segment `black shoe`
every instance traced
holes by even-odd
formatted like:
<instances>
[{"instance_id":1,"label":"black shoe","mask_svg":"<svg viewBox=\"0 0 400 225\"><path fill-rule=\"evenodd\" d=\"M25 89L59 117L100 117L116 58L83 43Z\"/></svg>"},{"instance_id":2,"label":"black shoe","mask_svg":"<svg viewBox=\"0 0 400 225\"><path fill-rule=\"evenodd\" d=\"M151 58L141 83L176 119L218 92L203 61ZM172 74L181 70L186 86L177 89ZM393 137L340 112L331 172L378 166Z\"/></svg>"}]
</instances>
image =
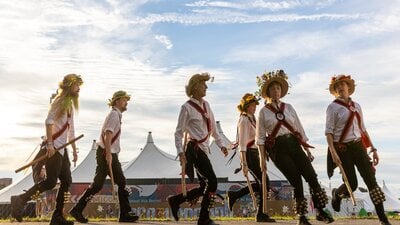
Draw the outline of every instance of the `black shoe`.
<instances>
[{"instance_id":1,"label":"black shoe","mask_svg":"<svg viewBox=\"0 0 400 225\"><path fill-rule=\"evenodd\" d=\"M121 214L119 218L119 222L135 222L140 218L136 215L132 215L131 213L124 213L126 214Z\"/></svg>"},{"instance_id":2,"label":"black shoe","mask_svg":"<svg viewBox=\"0 0 400 225\"><path fill-rule=\"evenodd\" d=\"M172 213L173 216L176 221L180 220L179 219L178 214L179 208L179 204L176 200L175 198L177 197L171 195L167 197L167 200L171 209Z\"/></svg>"},{"instance_id":3,"label":"black shoe","mask_svg":"<svg viewBox=\"0 0 400 225\"><path fill-rule=\"evenodd\" d=\"M50 225L72 225L75 223L72 221L67 221L61 214L57 213L53 213L53 215L50 222Z\"/></svg>"},{"instance_id":4,"label":"black shoe","mask_svg":"<svg viewBox=\"0 0 400 225\"><path fill-rule=\"evenodd\" d=\"M71 212L69 212L72 217L77 221L81 223L88 223L88 219L86 218L82 215L82 211L77 209L78 208L74 207L69 211Z\"/></svg>"},{"instance_id":5,"label":"black shoe","mask_svg":"<svg viewBox=\"0 0 400 225\"><path fill-rule=\"evenodd\" d=\"M339 212L341 207L340 208L341 203L341 199L337 193L336 194L337 189L335 188L333 189L332 190L332 197L331 204L333 209L337 212Z\"/></svg>"},{"instance_id":6,"label":"black shoe","mask_svg":"<svg viewBox=\"0 0 400 225\"><path fill-rule=\"evenodd\" d=\"M276 222L276 220L269 217L269 215L262 213L258 214L256 216L256 222Z\"/></svg>"},{"instance_id":7,"label":"black shoe","mask_svg":"<svg viewBox=\"0 0 400 225\"><path fill-rule=\"evenodd\" d=\"M391 225L391 223L387 220L385 221L380 221L380 224L383 225Z\"/></svg>"},{"instance_id":8,"label":"black shoe","mask_svg":"<svg viewBox=\"0 0 400 225\"><path fill-rule=\"evenodd\" d=\"M18 222L22 222L22 211L24 207L24 202L21 198L20 196L11 196L11 216L15 218Z\"/></svg>"},{"instance_id":9,"label":"black shoe","mask_svg":"<svg viewBox=\"0 0 400 225\"><path fill-rule=\"evenodd\" d=\"M322 210L318 210L318 212L316 216L316 220L325 222L326 223L330 223L334 222L334 220L329 214Z\"/></svg>"},{"instance_id":10,"label":"black shoe","mask_svg":"<svg viewBox=\"0 0 400 225\"><path fill-rule=\"evenodd\" d=\"M235 202L237 197L234 195L236 195L235 191L227 191L227 195L226 193L228 204L228 209L231 211L233 211L233 206Z\"/></svg>"},{"instance_id":11,"label":"black shoe","mask_svg":"<svg viewBox=\"0 0 400 225\"><path fill-rule=\"evenodd\" d=\"M304 216L300 216L298 221L297 225L311 225L311 224L306 217L307 216L302 215Z\"/></svg>"},{"instance_id":12,"label":"black shoe","mask_svg":"<svg viewBox=\"0 0 400 225\"><path fill-rule=\"evenodd\" d=\"M209 219L199 219L197 225L219 225L217 224L213 221L214 220Z\"/></svg>"}]
</instances>

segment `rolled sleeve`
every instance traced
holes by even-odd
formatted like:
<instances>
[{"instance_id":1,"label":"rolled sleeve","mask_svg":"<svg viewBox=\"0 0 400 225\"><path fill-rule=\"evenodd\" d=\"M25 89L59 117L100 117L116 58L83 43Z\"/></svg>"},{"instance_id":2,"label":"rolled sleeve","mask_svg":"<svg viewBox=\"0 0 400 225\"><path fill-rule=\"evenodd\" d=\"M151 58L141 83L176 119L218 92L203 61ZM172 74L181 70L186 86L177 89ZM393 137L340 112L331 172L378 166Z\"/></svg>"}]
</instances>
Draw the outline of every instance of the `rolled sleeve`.
<instances>
[{"instance_id":1,"label":"rolled sleeve","mask_svg":"<svg viewBox=\"0 0 400 225\"><path fill-rule=\"evenodd\" d=\"M72 111L69 125L70 126L69 129L68 136L68 140L73 140L75 137L75 133L74 118L74 114Z\"/></svg>"},{"instance_id":2,"label":"rolled sleeve","mask_svg":"<svg viewBox=\"0 0 400 225\"><path fill-rule=\"evenodd\" d=\"M238 131L239 151L243 152L247 151L248 132L249 131L245 128L249 125L246 119L245 121L241 116L238 126Z\"/></svg>"},{"instance_id":3,"label":"rolled sleeve","mask_svg":"<svg viewBox=\"0 0 400 225\"><path fill-rule=\"evenodd\" d=\"M325 134L334 134L334 129L335 125L334 120L334 111L332 107L332 105L329 105L326 111L326 119Z\"/></svg>"},{"instance_id":4,"label":"rolled sleeve","mask_svg":"<svg viewBox=\"0 0 400 225\"><path fill-rule=\"evenodd\" d=\"M56 110L55 106L53 105L55 104L52 104L49 111L45 121L45 125L51 125L55 124Z\"/></svg>"},{"instance_id":5,"label":"rolled sleeve","mask_svg":"<svg viewBox=\"0 0 400 225\"><path fill-rule=\"evenodd\" d=\"M256 123L257 123L256 128L256 144L260 146L260 145L264 145L266 140L266 128L264 124L265 123L264 110L265 110L264 108L260 110L258 119Z\"/></svg>"},{"instance_id":6,"label":"rolled sleeve","mask_svg":"<svg viewBox=\"0 0 400 225\"><path fill-rule=\"evenodd\" d=\"M174 136L175 136L175 144L178 156L182 151L183 153L183 146L182 141L184 133L184 132L186 129L188 117L188 112L184 106L182 106L178 117L178 121Z\"/></svg>"}]
</instances>

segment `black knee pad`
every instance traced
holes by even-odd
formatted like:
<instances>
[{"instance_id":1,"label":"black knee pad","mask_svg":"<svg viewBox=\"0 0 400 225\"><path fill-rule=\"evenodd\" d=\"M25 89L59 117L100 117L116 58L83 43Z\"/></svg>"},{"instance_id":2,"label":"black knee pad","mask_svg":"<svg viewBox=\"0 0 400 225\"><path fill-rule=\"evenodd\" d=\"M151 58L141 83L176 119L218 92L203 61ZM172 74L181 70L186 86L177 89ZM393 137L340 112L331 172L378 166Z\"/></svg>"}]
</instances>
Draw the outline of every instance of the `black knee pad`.
<instances>
[{"instance_id":1,"label":"black knee pad","mask_svg":"<svg viewBox=\"0 0 400 225\"><path fill-rule=\"evenodd\" d=\"M296 199L294 203L294 212L298 215L304 215L308 213L308 209L307 200L306 198L302 198L300 199Z\"/></svg>"},{"instance_id":2,"label":"black knee pad","mask_svg":"<svg viewBox=\"0 0 400 225\"><path fill-rule=\"evenodd\" d=\"M328 202L328 197L324 189L320 188L318 189L320 190L315 190L311 188L310 190L310 194L311 192L313 202L316 208L324 208Z\"/></svg>"},{"instance_id":3,"label":"black knee pad","mask_svg":"<svg viewBox=\"0 0 400 225\"><path fill-rule=\"evenodd\" d=\"M370 197L374 205L377 205L384 202L386 199L385 200L385 195L384 193L379 186L377 186L374 188L369 190Z\"/></svg>"}]
</instances>

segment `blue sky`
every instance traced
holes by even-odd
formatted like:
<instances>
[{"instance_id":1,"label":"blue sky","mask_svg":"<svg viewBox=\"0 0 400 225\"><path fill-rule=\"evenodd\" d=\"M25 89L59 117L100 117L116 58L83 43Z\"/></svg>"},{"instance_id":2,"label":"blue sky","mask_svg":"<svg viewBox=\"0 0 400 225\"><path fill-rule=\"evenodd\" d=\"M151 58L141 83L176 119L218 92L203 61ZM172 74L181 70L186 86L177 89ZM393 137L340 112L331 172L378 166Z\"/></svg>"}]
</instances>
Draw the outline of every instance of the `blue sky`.
<instances>
[{"instance_id":1,"label":"blue sky","mask_svg":"<svg viewBox=\"0 0 400 225\"><path fill-rule=\"evenodd\" d=\"M122 150L121 157L123 161L128 161L137 155L145 144L147 132L152 131L156 144L165 151L175 155L173 135L180 106L186 100L184 86L191 74L207 71L215 77L215 82L210 84L207 98L213 107L216 119L220 121L226 135L233 140L235 136L238 113L235 107L244 93L257 91L255 77L268 70L283 69L288 73L291 86L289 93L284 99L296 108L311 143L318 148L313 151L316 158L314 165L322 182L328 186L325 166L326 148L324 129L326 107L333 99L327 89L331 75L341 73L351 74L357 82L356 91L353 98L362 105L367 128L380 153L381 163L378 167L378 183L384 181L400 194L400 182L398 174L400 112L399 108L400 88L399 68L400 54L400 3L396 1L327 0L323 1L305 0L269 1L265 0L233 1L140 1L0 1L0 86L1 121L0 134L0 177L11 177L18 179L22 174L15 175L13 170L23 164L44 133L44 120L47 113L49 98L64 75L70 73L81 73L85 82L81 90L81 109L76 118L76 133L85 133L85 139L79 142L81 160L86 155L93 139L97 139L101 125L108 110L106 102L115 90L126 89L133 97L123 118ZM340 179L337 174L331 181L335 186Z\"/></svg>"}]
</instances>

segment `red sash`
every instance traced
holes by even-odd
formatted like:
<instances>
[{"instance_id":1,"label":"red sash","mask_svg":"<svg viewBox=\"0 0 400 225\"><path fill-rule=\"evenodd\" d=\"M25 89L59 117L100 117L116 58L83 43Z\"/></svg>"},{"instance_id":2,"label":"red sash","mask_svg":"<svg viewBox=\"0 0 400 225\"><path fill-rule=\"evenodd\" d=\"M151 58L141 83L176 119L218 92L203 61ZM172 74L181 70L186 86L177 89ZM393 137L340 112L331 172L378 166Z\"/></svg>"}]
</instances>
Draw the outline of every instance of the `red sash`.
<instances>
[{"instance_id":1,"label":"red sash","mask_svg":"<svg viewBox=\"0 0 400 225\"><path fill-rule=\"evenodd\" d=\"M267 139L267 143L271 148L275 142L275 139L277 134L279 130L282 125L286 127L294 136L299 142L303 147L313 148L315 148L304 141L303 140L301 135L299 132L295 131L293 127L285 120L284 113L285 107L285 103L282 102L279 110L278 110L271 105L273 104L266 104L265 107L274 113L275 113L278 121L273 130L272 133L268 135ZM280 117L282 118L277 118Z\"/></svg>"},{"instance_id":2,"label":"red sash","mask_svg":"<svg viewBox=\"0 0 400 225\"><path fill-rule=\"evenodd\" d=\"M121 131L121 129L119 129L116 134L112 137L111 144L109 145L112 145L117 139L120 135ZM102 135L101 135L104 146L104 148L106 144L105 141L105 133L104 131ZM121 117L119 117L120 121L120 125L121 123ZM115 110L114 108L113 110Z\"/></svg>"},{"instance_id":3,"label":"red sash","mask_svg":"<svg viewBox=\"0 0 400 225\"><path fill-rule=\"evenodd\" d=\"M211 121L207 114L207 110L205 102L204 101L203 106L204 110L197 104L194 102L190 100L188 100L187 103L188 103L199 112L206 121L208 134L203 138L200 140L195 140L193 139L191 140L198 144L199 144L207 140L207 139L210 135L211 127Z\"/></svg>"},{"instance_id":4,"label":"red sash","mask_svg":"<svg viewBox=\"0 0 400 225\"><path fill-rule=\"evenodd\" d=\"M52 135L52 140L54 141L59 137L65 132L68 127L69 129L69 120L71 117L71 115L68 111L67 116L67 120L66 122L59 131Z\"/></svg>"},{"instance_id":5,"label":"red sash","mask_svg":"<svg viewBox=\"0 0 400 225\"><path fill-rule=\"evenodd\" d=\"M361 132L361 139L362 143L366 149L372 146L372 144L370 140L363 130L362 131L361 121L361 117L359 113L357 112L353 101L350 101L349 104L344 103L344 102L337 99L333 101L334 102L345 107L349 110L350 114L350 115L346 123L343 131L340 137L338 144L340 145L344 144L342 142L345 136L348 132L353 122L354 117L358 118L357 119L358 125Z\"/></svg>"}]
</instances>

